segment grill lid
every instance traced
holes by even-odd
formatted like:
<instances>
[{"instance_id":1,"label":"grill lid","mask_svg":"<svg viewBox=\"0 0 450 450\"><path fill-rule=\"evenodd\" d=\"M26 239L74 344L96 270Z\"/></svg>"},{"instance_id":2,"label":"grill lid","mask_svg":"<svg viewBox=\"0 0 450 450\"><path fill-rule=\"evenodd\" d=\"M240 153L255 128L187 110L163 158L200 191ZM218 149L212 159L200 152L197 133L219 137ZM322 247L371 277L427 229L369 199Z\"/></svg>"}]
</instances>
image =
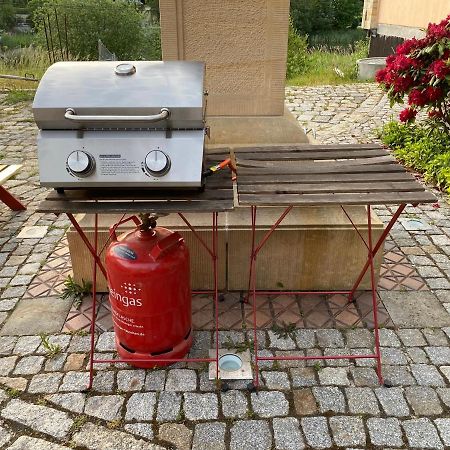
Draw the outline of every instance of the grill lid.
<instances>
[{"instance_id":1,"label":"grill lid","mask_svg":"<svg viewBox=\"0 0 450 450\"><path fill-rule=\"evenodd\" d=\"M36 124L42 129L117 128L178 128L197 129L203 127L204 86L204 64L200 62L184 61L139 61L127 62L105 61L93 62L60 62L52 65L45 73L39 85L33 104L33 111Z\"/></svg>"}]
</instances>

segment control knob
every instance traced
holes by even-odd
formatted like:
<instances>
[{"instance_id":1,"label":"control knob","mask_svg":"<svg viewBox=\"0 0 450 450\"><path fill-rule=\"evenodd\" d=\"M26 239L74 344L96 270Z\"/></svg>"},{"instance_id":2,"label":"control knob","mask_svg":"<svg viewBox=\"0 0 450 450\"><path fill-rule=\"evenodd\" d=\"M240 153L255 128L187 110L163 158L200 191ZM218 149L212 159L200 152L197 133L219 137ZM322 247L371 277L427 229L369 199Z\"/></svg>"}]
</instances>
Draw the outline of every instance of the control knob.
<instances>
[{"instance_id":1,"label":"control knob","mask_svg":"<svg viewBox=\"0 0 450 450\"><path fill-rule=\"evenodd\" d=\"M74 175L80 177L85 177L91 174L95 167L95 161L93 157L89 154L85 152L80 150L76 150L69 155L67 159L67 166L70 172Z\"/></svg>"},{"instance_id":2,"label":"control knob","mask_svg":"<svg viewBox=\"0 0 450 450\"><path fill-rule=\"evenodd\" d=\"M151 175L156 176L162 176L166 174L169 170L171 164L169 156L164 153L163 151L159 150L153 150L146 155L145 162L145 166L147 170Z\"/></svg>"}]
</instances>

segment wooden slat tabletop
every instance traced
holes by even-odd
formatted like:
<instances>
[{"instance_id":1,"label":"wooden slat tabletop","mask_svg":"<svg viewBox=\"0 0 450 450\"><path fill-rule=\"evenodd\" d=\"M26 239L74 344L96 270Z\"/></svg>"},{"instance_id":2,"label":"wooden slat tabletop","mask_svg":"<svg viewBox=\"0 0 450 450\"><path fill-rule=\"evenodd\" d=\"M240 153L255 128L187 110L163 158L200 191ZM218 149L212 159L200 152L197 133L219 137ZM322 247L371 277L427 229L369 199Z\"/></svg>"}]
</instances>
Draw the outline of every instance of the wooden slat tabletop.
<instances>
[{"instance_id":1,"label":"wooden slat tabletop","mask_svg":"<svg viewBox=\"0 0 450 450\"><path fill-rule=\"evenodd\" d=\"M311 206L345 204L349 205L394 204L405 203L409 204L430 203L436 202L436 197L402 167L388 151L379 145L373 144L360 145L352 144L349 145L300 145L241 148L233 149L238 171L237 188L239 205L274 206L278 205Z\"/></svg>"},{"instance_id":2,"label":"wooden slat tabletop","mask_svg":"<svg viewBox=\"0 0 450 450\"><path fill-rule=\"evenodd\" d=\"M127 188L129 189L105 188L67 190L60 194L54 190L49 193L46 199L39 206L38 211L48 213L86 213L91 214L98 213L107 214L148 212L158 214L184 212L217 212L231 210L234 206L234 198L232 176L228 168L223 170L207 178L204 191L192 190L169 189L161 190ZM222 150L206 156L205 161L206 167L216 164L229 157L229 153Z\"/></svg>"}]
</instances>

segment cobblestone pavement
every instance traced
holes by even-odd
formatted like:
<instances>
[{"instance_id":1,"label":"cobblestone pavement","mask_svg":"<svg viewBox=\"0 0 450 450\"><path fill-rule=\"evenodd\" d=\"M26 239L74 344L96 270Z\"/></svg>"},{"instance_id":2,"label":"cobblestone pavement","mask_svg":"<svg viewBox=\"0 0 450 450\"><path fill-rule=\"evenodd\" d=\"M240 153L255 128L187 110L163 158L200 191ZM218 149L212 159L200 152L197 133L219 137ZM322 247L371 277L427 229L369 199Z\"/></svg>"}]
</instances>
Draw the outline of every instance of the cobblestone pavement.
<instances>
[{"instance_id":1,"label":"cobblestone pavement","mask_svg":"<svg viewBox=\"0 0 450 450\"><path fill-rule=\"evenodd\" d=\"M51 356L37 334L11 335L0 332L0 448L56 450L71 448L100 450L177 448L182 449L347 449L450 449L450 208L442 197L437 207L410 208L391 234L392 239L408 257L431 290L414 292L386 291L380 295L397 327L381 329L384 376L393 387L378 387L373 361L362 359L353 362L328 360L323 364L299 362L263 363L260 372L263 385L258 393L247 391L245 382L229 382L228 390L218 391L216 383L208 380L207 367L178 365L165 369L143 370L121 365L96 367L94 389L86 394L89 337L83 334L55 333L48 338L50 343L59 345L60 351ZM29 105L4 107L0 93L0 151L3 162L21 162L24 166L16 178L6 183L9 190L23 199L29 209L15 214L4 207L0 208L0 321L4 324L23 302L36 299L22 300L36 273L63 237L67 224L66 220L36 213L36 206L46 193L38 184L35 144L36 130L32 122ZM386 101L375 86L362 84L349 86L287 89L287 100L305 127L317 129L317 140L325 142L364 142L372 140L370 130L387 120L391 114ZM366 329L332 330L299 329L285 338L277 338L272 331L260 331L260 341L267 354L316 354L332 355L342 351L363 354L373 351L373 333ZM104 332L97 337L96 352L103 357L114 356L113 332ZM195 334L194 352L205 355L214 341L210 331L202 331ZM222 331L220 341L245 342L245 331ZM386 221L391 211L378 207L377 214ZM27 237L19 234L26 227L37 227L28 229Z\"/></svg>"}]
</instances>

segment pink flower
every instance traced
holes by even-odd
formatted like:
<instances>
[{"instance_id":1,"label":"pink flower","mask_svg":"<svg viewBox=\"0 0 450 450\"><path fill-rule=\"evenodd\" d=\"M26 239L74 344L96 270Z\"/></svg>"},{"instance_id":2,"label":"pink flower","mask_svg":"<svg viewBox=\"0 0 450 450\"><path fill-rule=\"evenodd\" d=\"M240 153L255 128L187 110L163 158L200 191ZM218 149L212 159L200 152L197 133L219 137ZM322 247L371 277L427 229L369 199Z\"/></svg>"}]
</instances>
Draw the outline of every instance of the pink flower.
<instances>
[{"instance_id":1,"label":"pink flower","mask_svg":"<svg viewBox=\"0 0 450 450\"><path fill-rule=\"evenodd\" d=\"M401 122L408 123L414 121L417 115L417 111L412 108L406 108L401 112L399 117Z\"/></svg>"},{"instance_id":2,"label":"pink flower","mask_svg":"<svg viewBox=\"0 0 450 450\"><path fill-rule=\"evenodd\" d=\"M426 96L428 100L428 102L434 102L438 101L442 99L444 95L444 92L442 88L430 86L426 88L425 93Z\"/></svg>"},{"instance_id":3,"label":"pink flower","mask_svg":"<svg viewBox=\"0 0 450 450\"><path fill-rule=\"evenodd\" d=\"M404 77L399 77L395 80L394 87L394 92L397 93L403 94L412 86L413 82L413 80L411 76L408 75Z\"/></svg>"},{"instance_id":4,"label":"pink flower","mask_svg":"<svg viewBox=\"0 0 450 450\"><path fill-rule=\"evenodd\" d=\"M439 119L443 117L443 115L441 111L435 109L430 111L429 110L428 116L433 119L434 118Z\"/></svg>"}]
</instances>

